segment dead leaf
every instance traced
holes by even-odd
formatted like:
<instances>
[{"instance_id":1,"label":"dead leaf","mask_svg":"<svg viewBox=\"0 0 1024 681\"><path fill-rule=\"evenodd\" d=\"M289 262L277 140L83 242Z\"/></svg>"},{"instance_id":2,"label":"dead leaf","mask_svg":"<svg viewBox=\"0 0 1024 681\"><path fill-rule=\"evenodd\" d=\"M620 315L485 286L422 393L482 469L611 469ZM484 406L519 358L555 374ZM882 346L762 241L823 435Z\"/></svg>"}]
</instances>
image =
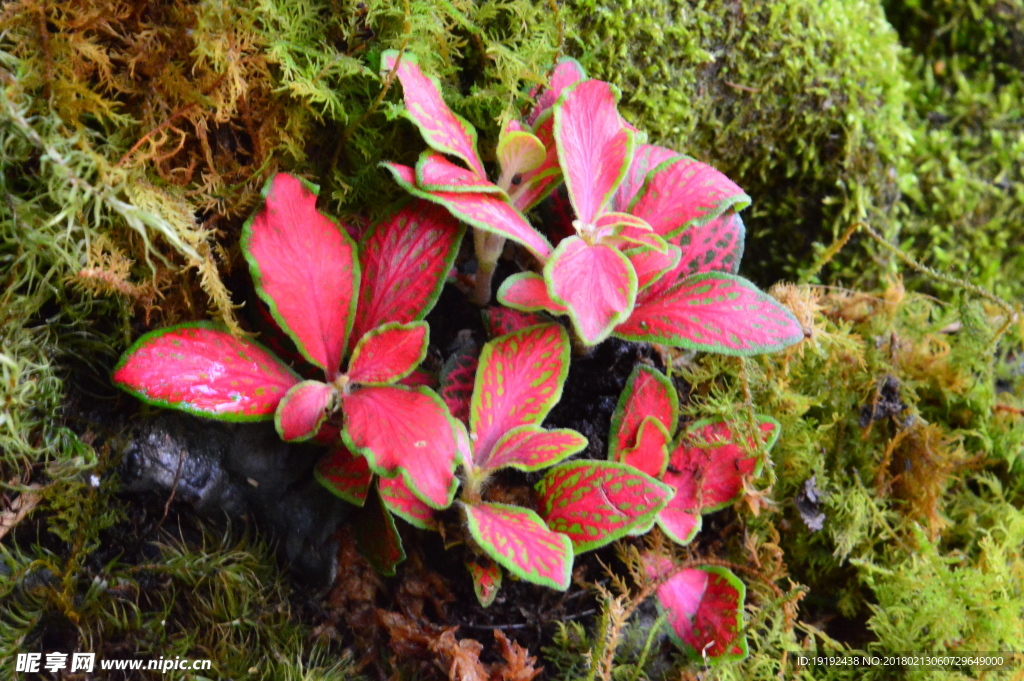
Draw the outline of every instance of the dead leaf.
<instances>
[{"instance_id":1,"label":"dead leaf","mask_svg":"<svg viewBox=\"0 0 1024 681\"><path fill-rule=\"evenodd\" d=\"M41 499L40 495L30 491L25 491L11 501L8 509L0 511L0 540L19 523L37 506ZM30 485L29 489L34 490L39 489L39 485ZM15 485L18 481L11 481L10 485Z\"/></svg>"},{"instance_id":2,"label":"dead leaf","mask_svg":"<svg viewBox=\"0 0 1024 681\"><path fill-rule=\"evenodd\" d=\"M543 667L535 669L536 657L529 655L528 651L517 643L508 639L501 630L495 629L494 636L501 654L505 661L503 665L496 665L495 675L491 675L493 681L532 681L543 671Z\"/></svg>"}]
</instances>

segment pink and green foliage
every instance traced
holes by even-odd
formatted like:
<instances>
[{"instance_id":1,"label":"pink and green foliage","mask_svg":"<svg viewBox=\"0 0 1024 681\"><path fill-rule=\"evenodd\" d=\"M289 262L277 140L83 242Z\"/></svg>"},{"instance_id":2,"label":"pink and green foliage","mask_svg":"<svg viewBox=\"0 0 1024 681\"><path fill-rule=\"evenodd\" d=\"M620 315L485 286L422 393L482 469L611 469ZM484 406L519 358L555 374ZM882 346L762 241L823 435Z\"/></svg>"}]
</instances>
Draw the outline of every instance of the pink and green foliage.
<instances>
[{"instance_id":1,"label":"pink and green foliage","mask_svg":"<svg viewBox=\"0 0 1024 681\"><path fill-rule=\"evenodd\" d=\"M572 543L566 535L550 530L544 522L534 511L515 505L481 502L463 505L470 533L477 545L491 558L514 574L525 580L563 591L569 587L573 558Z\"/></svg>"},{"instance_id":2,"label":"pink and green foliage","mask_svg":"<svg viewBox=\"0 0 1024 681\"><path fill-rule=\"evenodd\" d=\"M331 419L344 418L339 433L348 450L364 457L371 471L387 477L402 475L415 495L438 509L452 503L456 442L450 415L438 397L428 389L394 385L413 371L425 355L428 339L427 326L418 321L436 301L463 234L447 212L413 206L397 213L368 233L360 253L372 269L362 275L358 251L345 229L316 211L316 188L290 176L279 173L264 188L265 202L243 228L242 243L259 295L279 325L310 363L322 369L325 380L302 380L260 345L206 325L188 325L147 335L130 349L114 372L114 383L152 402L212 417L240 420L274 420L281 437L290 441L307 440L333 429ZM354 326L353 347L348 373L341 370Z\"/></svg>"},{"instance_id":3,"label":"pink and green foliage","mask_svg":"<svg viewBox=\"0 0 1024 681\"><path fill-rule=\"evenodd\" d=\"M363 506L368 495L373 477L365 458L354 455L340 443L319 460L315 469L315 475L318 481L334 494L356 506Z\"/></svg>"},{"instance_id":4,"label":"pink and green foliage","mask_svg":"<svg viewBox=\"0 0 1024 681\"><path fill-rule=\"evenodd\" d=\"M741 634L745 585L728 569L715 566L681 569L675 568L667 558L648 556L646 568L651 578L669 572L676 572L657 591L658 607L667 617L671 634L678 646L695 658L707 664L716 664L724 661L743 659L748 655L748 644L745 636Z\"/></svg>"},{"instance_id":5,"label":"pink and green foliage","mask_svg":"<svg viewBox=\"0 0 1024 681\"><path fill-rule=\"evenodd\" d=\"M493 603L501 587L503 576L500 566L495 562L483 557L465 562L467 569L471 576L474 587L474 591L481 606L486 608Z\"/></svg>"},{"instance_id":6,"label":"pink and green foliage","mask_svg":"<svg viewBox=\"0 0 1024 681\"><path fill-rule=\"evenodd\" d=\"M668 445L676 429L678 416L678 396L670 380L655 368L639 364L629 377L612 418L608 444L608 455L610 460L626 463L657 479L662 479L668 463Z\"/></svg>"},{"instance_id":7,"label":"pink and green foliage","mask_svg":"<svg viewBox=\"0 0 1024 681\"><path fill-rule=\"evenodd\" d=\"M530 326L544 323L548 321L544 315L526 312L504 307L491 306L482 311L483 322L489 338L493 338L515 332Z\"/></svg>"}]
</instances>

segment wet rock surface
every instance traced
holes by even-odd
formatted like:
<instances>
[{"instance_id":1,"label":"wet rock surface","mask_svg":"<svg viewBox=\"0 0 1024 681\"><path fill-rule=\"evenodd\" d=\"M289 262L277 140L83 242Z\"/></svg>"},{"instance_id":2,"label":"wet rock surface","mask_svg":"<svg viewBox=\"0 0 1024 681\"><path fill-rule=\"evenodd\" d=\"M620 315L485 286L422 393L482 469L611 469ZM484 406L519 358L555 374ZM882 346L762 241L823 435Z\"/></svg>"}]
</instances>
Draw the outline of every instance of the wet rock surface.
<instances>
[{"instance_id":1,"label":"wet rock surface","mask_svg":"<svg viewBox=\"0 0 1024 681\"><path fill-rule=\"evenodd\" d=\"M324 450L320 447L291 445L280 441L272 424L221 423L176 413L166 412L140 423L123 453L120 473L127 493L156 492L189 504L202 514L215 515L222 512L235 519L250 515L269 529L281 556L298 579L325 587L333 582L336 572L337 543L331 537L352 508L332 495L315 480L312 469Z\"/></svg>"}]
</instances>

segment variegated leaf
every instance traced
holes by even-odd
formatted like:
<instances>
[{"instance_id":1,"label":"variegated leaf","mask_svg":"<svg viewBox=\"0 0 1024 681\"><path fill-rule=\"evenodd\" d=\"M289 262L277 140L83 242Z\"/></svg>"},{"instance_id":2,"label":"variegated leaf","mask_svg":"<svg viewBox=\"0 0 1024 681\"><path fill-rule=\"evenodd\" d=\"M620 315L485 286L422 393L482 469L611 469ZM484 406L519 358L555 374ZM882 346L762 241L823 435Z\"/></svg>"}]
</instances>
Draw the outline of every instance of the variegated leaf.
<instances>
[{"instance_id":1,"label":"variegated leaf","mask_svg":"<svg viewBox=\"0 0 1024 681\"><path fill-rule=\"evenodd\" d=\"M526 581L564 591L570 584L573 553L571 542L566 535L551 531L534 511L513 505L490 503L464 504L468 528L473 538L484 553L518 577Z\"/></svg>"},{"instance_id":2,"label":"variegated leaf","mask_svg":"<svg viewBox=\"0 0 1024 681\"><path fill-rule=\"evenodd\" d=\"M576 431L569 429L546 430L536 425L519 426L509 431L497 441L487 458L476 462L479 468L494 470L505 467L510 467L525 471L537 471L555 464L574 454L584 450L588 444L588 440Z\"/></svg>"},{"instance_id":3,"label":"variegated leaf","mask_svg":"<svg viewBox=\"0 0 1024 681\"><path fill-rule=\"evenodd\" d=\"M532 272L524 272L511 275L501 285L497 293L497 299L503 305L521 312L537 312L544 311L556 314L563 313L568 310L565 306L555 302L550 298L543 277Z\"/></svg>"},{"instance_id":4,"label":"variegated leaf","mask_svg":"<svg viewBox=\"0 0 1024 681\"><path fill-rule=\"evenodd\" d=\"M491 306L481 311L484 325L488 338L493 338L520 330L529 326L545 323L550 320L540 314L529 312L524 312L506 307ZM538 284L543 288L543 280L538 277Z\"/></svg>"},{"instance_id":5,"label":"variegated leaf","mask_svg":"<svg viewBox=\"0 0 1024 681\"><path fill-rule=\"evenodd\" d=\"M612 210L622 212L627 211L646 180L648 174L663 162L680 156L677 152L663 147L638 143L629 170L619 187L613 200Z\"/></svg>"},{"instance_id":6,"label":"variegated leaf","mask_svg":"<svg viewBox=\"0 0 1024 681\"><path fill-rule=\"evenodd\" d=\"M429 530L436 530L438 525L434 510L415 495L409 488L402 477L398 476L393 478L377 477L378 493L384 505L393 515L397 515L416 527Z\"/></svg>"},{"instance_id":7,"label":"variegated leaf","mask_svg":"<svg viewBox=\"0 0 1024 681\"><path fill-rule=\"evenodd\" d=\"M652 416L646 416L641 422L637 432L634 445L623 450L616 460L631 466L658 480L665 474L669 460L668 447L671 438L662 421Z\"/></svg>"},{"instance_id":8,"label":"variegated leaf","mask_svg":"<svg viewBox=\"0 0 1024 681\"><path fill-rule=\"evenodd\" d=\"M434 191L464 193L490 193L504 195L504 191L497 185L491 182L484 176L478 175L473 171L457 165L448 160L445 156L429 149L421 153L416 166L416 183L419 188L425 191Z\"/></svg>"},{"instance_id":9,"label":"variegated leaf","mask_svg":"<svg viewBox=\"0 0 1024 681\"><path fill-rule=\"evenodd\" d=\"M681 255L680 249L672 244L668 244L668 248L664 252L648 247L634 247L623 252L630 261L637 275L638 283L638 301L644 299L644 289L656 282L665 281L664 289L669 288L668 282L674 282L673 271L679 263Z\"/></svg>"},{"instance_id":10,"label":"variegated leaf","mask_svg":"<svg viewBox=\"0 0 1024 681\"><path fill-rule=\"evenodd\" d=\"M619 461L624 451L635 446L638 442L638 435L641 423L645 418L652 417L659 421L670 437L675 432L678 418L678 395L671 381L662 373L653 367L638 364L633 370L620 397L615 411L612 417L608 443L609 459Z\"/></svg>"},{"instance_id":11,"label":"variegated leaf","mask_svg":"<svg viewBox=\"0 0 1024 681\"><path fill-rule=\"evenodd\" d=\"M738 271L744 248L744 224L737 213L728 212L704 224L692 226L683 230L673 241L681 248L681 259L670 275L676 279L700 273L718 271L734 274Z\"/></svg>"},{"instance_id":12,"label":"variegated leaf","mask_svg":"<svg viewBox=\"0 0 1024 681\"><path fill-rule=\"evenodd\" d=\"M367 497L373 475L370 470L364 457L355 456L342 445L338 445L319 460L315 469L315 476L320 483L338 497L357 506L363 506Z\"/></svg>"},{"instance_id":13,"label":"variegated leaf","mask_svg":"<svg viewBox=\"0 0 1024 681\"><path fill-rule=\"evenodd\" d=\"M327 418L336 412L338 407L338 391L333 385L313 380L307 380L294 385L280 402L275 414L275 427L281 439L288 442L305 441L317 435Z\"/></svg>"},{"instance_id":14,"label":"variegated leaf","mask_svg":"<svg viewBox=\"0 0 1024 681\"><path fill-rule=\"evenodd\" d=\"M426 322L413 322L408 324L387 323L370 331L360 339L352 353L347 374L351 382L364 385L378 385L394 383L410 374L425 358L429 341L429 330Z\"/></svg>"},{"instance_id":15,"label":"variegated leaf","mask_svg":"<svg viewBox=\"0 0 1024 681\"><path fill-rule=\"evenodd\" d=\"M569 86L586 79L586 72L577 60L570 58L562 58L554 68L547 83L538 96L536 104L527 118L528 124L535 125L538 118L550 109Z\"/></svg>"},{"instance_id":16,"label":"variegated leaf","mask_svg":"<svg viewBox=\"0 0 1024 681\"><path fill-rule=\"evenodd\" d=\"M493 603L500 589L502 582L502 574L501 567L496 563L486 558L481 558L467 561L465 565L472 578L475 593L481 606L487 608Z\"/></svg>"},{"instance_id":17,"label":"variegated leaf","mask_svg":"<svg viewBox=\"0 0 1024 681\"><path fill-rule=\"evenodd\" d=\"M441 384L438 393L454 418L464 423L468 423L476 372L478 367L478 359L475 352L468 354L460 353L452 356L445 364L441 373Z\"/></svg>"}]
</instances>

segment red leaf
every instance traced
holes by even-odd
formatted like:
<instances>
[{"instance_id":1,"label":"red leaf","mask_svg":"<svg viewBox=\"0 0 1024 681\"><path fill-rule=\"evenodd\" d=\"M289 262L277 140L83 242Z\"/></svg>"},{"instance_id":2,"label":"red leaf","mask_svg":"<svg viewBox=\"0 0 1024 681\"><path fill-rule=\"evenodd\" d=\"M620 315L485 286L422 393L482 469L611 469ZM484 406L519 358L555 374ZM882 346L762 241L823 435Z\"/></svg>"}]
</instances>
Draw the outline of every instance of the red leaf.
<instances>
[{"instance_id":1,"label":"red leaf","mask_svg":"<svg viewBox=\"0 0 1024 681\"><path fill-rule=\"evenodd\" d=\"M613 210L625 212L643 185L649 172L664 162L681 156L674 151L660 146L642 144L637 146L628 172L617 190L613 203Z\"/></svg>"},{"instance_id":2,"label":"red leaf","mask_svg":"<svg viewBox=\"0 0 1024 681\"><path fill-rule=\"evenodd\" d=\"M664 533L673 541L683 546L691 542L702 527L702 517L701 512L682 508L667 507L658 514L657 523Z\"/></svg>"},{"instance_id":3,"label":"red leaf","mask_svg":"<svg viewBox=\"0 0 1024 681\"><path fill-rule=\"evenodd\" d=\"M679 647L697 658L712 663L745 658L748 652L746 638L739 635L743 624L742 614L745 597L745 586L735 575L725 568L715 566L681 570L658 589L657 595L660 608L668 617L673 638ZM666 561L647 566L652 576L666 568Z\"/></svg>"},{"instance_id":4,"label":"red leaf","mask_svg":"<svg viewBox=\"0 0 1024 681\"><path fill-rule=\"evenodd\" d=\"M744 248L744 224L737 213L730 212L701 225L695 225L683 230L673 241L681 247L681 259L670 275L677 279L687 276L707 272L718 271L734 274L738 271Z\"/></svg>"},{"instance_id":5,"label":"red leaf","mask_svg":"<svg viewBox=\"0 0 1024 681\"><path fill-rule=\"evenodd\" d=\"M429 331L426 322L414 322L407 324L388 323L374 329L363 336L356 345L350 360L347 375L351 382L364 385L377 385L393 383L410 374L425 358L429 340Z\"/></svg>"},{"instance_id":6,"label":"red leaf","mask_svg":"<svg viewBox=\"0 0 1024 681\"><path fill-rule=\"evenodd\" d=\"M453 163L444 156L434 151L427 150L421 153L416 166L416 183L419 188L426 191L456 192L467 193L485 193L504 194L503 190L497 185L491 182L485 177L463 167Z\"/></svg>"},{"instance_id":7,"label":"red leaf","mask_svg":"<svg viewBox=\"0 0 1024 681\"><path fill-rule=\"evenodd\" d=\"M355 456L343 446L339 445L318 461L315 470L315 476L320 483L338 497L357 506L363 506L367 497L372 477L366 459L360 456Z\"/></svg>"},{"instance_id":8,"label":"red leaf","mask_svg":"<svg viewBox=\"0 0 1024 681\"><path fill-rule=\"evenodd\" d=\"M454 477L456 442L450 417L440 398L426 388L411 389L397 386L363 387L341 399L345 420L343 438L349 449L367 458L371 470L387 478L401 474L413 492L434 508L441 509L450 505L456 484Z\"/></svg>"},{"instance_id":9,"label":"red leaf","mask_svg":"<svg viewBox=\"0 0 1024 681\"><path fill-rule=\"evenodd\" d=\"M574 328L585 345L594 345L607 338L616 325L630 316L636 299L637 279L629 260L618 249L600 244L591 246L579 237L569 237L561 242L544 267L544 278L553 301L566 307Z\"/></svg>"},{"instance_id":10,"label":"red leaf","mask_svg":"<svg viewBox=\"0 0 1024 681\"><path fill-rule=\"evenodd\" d=\"M478 363L476 352L469 354L457 354L447 360L441 372L441 384L439 395L445 403L453 417L464 423L468 423L470 407Z\"/></svg>"},{"instance_id":11,"label":"red leaf","mask_svg":"<svg viewBox=\"0 0 1024 681\"><path fill-rule=\"evenodd\" d=\"M567 312L566 307L555 302L549 297L544 280L541 276L531 272L523 272L512 275L505 280L499 288L497 298L500 303L521 312L531 312L546 311L555 314Z\"/></svg>"},{"instance_id":12,"label":"red leaf","mask_svg":"<svg viewBox=\"0 0 1024 681\"><path fill-rule=\"evenodd\" d=\"M360 273L355 247L348 235L334 222L315 209L317 188L287 174L276 174L263 189L265 204L243 225L242 249L249 264L256 289L280 327L295 341L298 348L309 361L324 370L329 380L337 375L355 311Z\"/></svg>"},{"instance_id":13,"label":"red leaf","mask_svg":"<svg viewBox=\"0 0 1024 681\"><path fill-rule=\"evenodd\" d=\"M725 176L710 166L680 155L676 160L663 164L648 176L646 183L634 201L629 212L645 219L650 223L656 233L666 238L671 238L687 227L710 221L731 207L736 213L750 204L750 198L741 189Z\"/></svg>"},{"instance_id":14,"label":"red leaf","mask_svg":"<svg viewBox=\"0 0 1024 681\"><path fill-rule=\"evenodd\" d=\"M436 302L459 248L464 230L444 208L424 201L413 200L409 204L374 227L360 244L360 260L363 270L357 310L350 347L372 329L389 322L407 323L423 318Z\"/></svg>"},{"instance_id":15,"label":"red leaf","mask_svg":"<svg viewBox=\"0 0 1024 681\"><path fill-rule=\"evenodd\" d=\"M627 465L615 462L586 460L563 463L550 470L536 486L542 516L552 530L568 535L577 554L603 546L627 534L635 528L649 525L671 497L671 490L649 476Z\"/></svg>"},{"instance_id":16,"label":"red leaf","mask_svg":"<svg viewBox=\"0 0 1024 681\"><path fill-rule=\"evenodd\" d=\"M587 80L572 86L554 106L555 138L563 174L577 218L585 224L592 224L605 209L629 167L634 147L634 133L625 126L616 109L618 94L610 84L596 80Z\"/></svg>"},{"instance_id":17,"label":"red leaf","mask_svg":"<svg viewBox=\"0 0 1024 681\"><path fill-rule=\"evenodd\" d=\"M352 525L356 546L359 551L368 561L374 569L386 576L394 576L398 564L405 560L406 556L393 518L378 495L374 494L372 499L359 510Z\"/></svg>"},{"instance_id":18,"label":"red leaf","mask_svg":"<svg viewBox=\"0 0 1024 681\"><path fill-rule=\"evenodd\" d=\"M502 571L498 564L486 558L467 561L465 565L472 578L475 593L481 606L485 608L492 604L502 584Z\"/></svg>"},{"instance_id":19,"label":"red leaf","mask_svg":"<svg viewBox=\"0 0 1024 681\"><path fill-rule=\"evenodd\" d=\"M642 292L633 313L626 322L616 327L615 334L627 340L656 342L672 346L731 355L749 355L777 351L798 342L804 338L803 328L791 313L776 301L763 293L747 280L725 273L706 273L686 278L660 295L651 289Z\"/></svg>"},{"instance_id":20,"label":"red leaf","mask_svg":"<svg viewBox=\"0 0 1024 681\"><path fill-rule=\"evenodd\" d=\"M528 328L486 343L480 356L470 413L470 427L474 440L474 462L487 461L496 442L515 427L526 425L539 425L561 397L562 389L568 370L570 349L567 335L564 329L556 324L547 324Z\"/></svg>"},{"instance_id":21,"label":"red leaf","mask_svg":"<svg viewBox=\"0 0 1024 681\"><path fill-rule=\"evenodd\" d=\"M299 377L272 354L254 341L237 339L225 330L203 322L160 329L144 335L125 353L113 371L112 380L116 385L148 403L222 420L239 421L271 420L280 401L291 387L300 381Z\"/></svg>"},{"instance_id":22,"label":"red leaf","mask_svg":"<svg viewBox=\"0 0 1024 681\"><path fill-rule=\"evenodd\" d=\"M649 247L631 248L623 252L630 261L637 275L638 283L638 300L643 298L644 294L643 289L655 282L666 281L664 288L666 291L670 284L676 282L671 271L678 265L681 255L679 248L671 243L664 253Z\"/></svg>"},{"instance_id":23,"label":"red leaf","mask_svg":"<svg viewBox=\"0 0 1024 681\"><path fill-rule=\"evenodd\" d=\"M528 312L524 312L506 307L491 306L482 310L483 321L488 337L493 338L520 330L524 328L549 321L544 315ZM543 287L543 280L538 277L540 286Z\"/></svg>"},{"instance_id":24,"label":"red leaf","mask_svg":"<svg viewBox=\"0 0 1024 681\"><path fill-rule=\"evenodd\" d=\"M561 168L558 161L558 153L554 138L554 118L552 113L548 113L539 119L533 129L533 133L543 146L545 151L544 158L538 166L521 174L519 185L510 187L510 193L513 205L519 210L525 213L533 208L551 192L561 181Z\"/></svg>"},{"instance_id":25,"label":"red leaf","mask_svg":"<svg viewBox=\"0 0 1024 681\"><path fill-rule=\"evenodd\" d=\"M280 402L275 414L275 427L282 440L291 442L308 440L319 432L326 419L336 412L338 407L338 391L333 385L313 380L307 380L294 385Z\"/></svg>"},{"instance_id":26,"label":"red leaf","mask_svg":"<svg viewBox=\"0 0 1024 681\"><path fill-rule=\"evenodd\" d=\"M634 445L622 451L620 456L614 459L631 466L656 479L661 478L665 473L668 463L668 444L671 438L666 428L660 420L652 416L647 416L642 420L638 429Z\"/></svg>"},{"instance_id":27,"label":"red leaf","mask_svg":"<svg viewBox=\"0 0 1024 681\"><path fill-rule=\"evenodd\" d=\"M536 104L526 120L533 126L537 119L554 105L566 88L586 78L585 69L573 58L562 58L554 68L547 84L537 99Z\"/></svg>"},{"instance_id":28,"label":"red leaf","mask_svg":"<svg viewBox=\"0 0 1024 681\"><path fill-rule=\"evenodd\" d=\"M555 464L572 455L584 450L588 444L588 440L575 430L566 429L546 430L536 425L524 425L511 430L498 440L487 459L474 462L479 468L493 470L505 467L510 467L529 472L540 470Z\"/></svg>"},{"instance_id":29,"label":"red leaf","mask_svg":"<svg viewBox=\"0 0 1024 681\"><path fill-rule=\"evenodd\" d=\"M428 77L423 73L415 56L405 52L397 69L397 75L402 84L407 116L419 129L428 145L439 152L456 156L463 160L481 177L485 177L485 172L476 151L477 131L465 119L452 112L442 98L440 86L434 78ZM381 65L382 75L393 70L398 57L398 51L388 50L381 55Z\"/></svg>"},{"instance_id":30,"label":"red leaf","mask_svg":"<svg viewBox=\"0 0 1024 681\"><path fill-rule=\"evenodd\" d=\"M523 580L564 591L570 584L573 553L571 542L566 535L550 531L534 511L517 506L493 503L481 503L472 505L462 505L466 513L468 527L473 538L484 552L498 563Z\"/></svg>"},{"instance_id":31,"label":"red leaf","mask_svg":"<svg viewBox=\"0 0 1024 681\"><path fill-rule=\"evenodd\" d=\"M385 507L393 514L402 518L419 529L435 530L439 527L433 509L413 494L401 477L388 478L378 477L378 493Z\"/></svg>"},{"instance_id":32,"label":"red leaf","mask_svg":"<svg viewBox=\"0 0 1024 681\"><path fill-rule=\"evenodd\" d=\"M609 460L620 461L625 450L635 447L638 443L638 435L642 421L649 416L659 421L670 438L675 431L678 417L678 396L675 388L667 377L655 368L640 364L634 368L620 397L615 411L612 417L608 445ZM655 477L659 476L641 468L645 472Z\"/></svg>"},{"instance_id":33,"label":"red leaf","mask_svg":"<svg viewBox=\"0 0 1024 681\"><path fill-rule=\"evenodd\" d=\"M417 197L442 205L455 217L478 229L505 237L521 244L542 262L551 253L551 247L546 238L530 225L522 214L506 201L495 195L488 194L426 191L416 186L414 176L411 168L391 163L382 164L390 170L398 183L407 191Z\"/></svg>"}]
</instances>

